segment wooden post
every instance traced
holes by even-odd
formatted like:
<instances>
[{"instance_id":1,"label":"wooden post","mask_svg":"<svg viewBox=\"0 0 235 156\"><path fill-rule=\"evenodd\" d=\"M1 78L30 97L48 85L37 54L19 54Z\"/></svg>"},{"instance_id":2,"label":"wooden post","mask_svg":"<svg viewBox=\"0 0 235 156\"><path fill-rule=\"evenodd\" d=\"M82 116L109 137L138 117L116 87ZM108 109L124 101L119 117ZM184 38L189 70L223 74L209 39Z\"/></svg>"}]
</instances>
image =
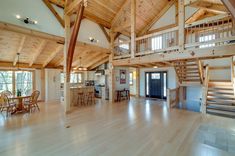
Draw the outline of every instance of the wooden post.
<instances>
[{"instance_id":1,"label":"wooden post","mask_svg":"<svg viewBox=\"0 0 235 156\"><path fill-rule=\"evenodd\" d=\"M41 101L45 101L45 68L42 68L41 71Z\"/></svg>"},{"instance_id":2,"label":"wooden post","mask_svg":"<svg viewBox=\"0 0 235 156\"><path fill-rule=\"evenodd\" d=\"M180 86L179 89L179 101L181 104L185 104L186 98L186 87L184 86Z\"/></svg>"},{"instance_id":3,"label":"wooden post","mask_svg":"<svg viewBox=\"0 0 235 156\"><path fill-rule=\"evenodd\" d=\"M167 105L168 109L172 107L171 106L170 101L171 101L170 96L170 89L168 87L167 92Z\"/></svg>"},{"instance_id":4,"label":"wooden post","mask_svg":"<svg viewBox=\"0 0 235 156\"><path fill-rule=\"evenodd\" d=\"M140 69L138 68L136 68L136 97L140 97Z\"/></svg>"},{"instance_id":5,"label":"wooden post","mask_svg":"<svg viewBox=\"0 0 235 156\"><path fill-rule=\"evenodd\" d=\"M185 24L185 13L184 0L178 0L178 11L179 11L178 15L179 23L178 21L179 27L179 34L178 32L179 38L179 51L182 52L183 52L184 48L185 40L185 30L184 32Z\"/></svg>"},{"instance_id":6,"label":"wooden post","mask_svg":"<svg viewBox=\"0 0 235 156\"><path fill-rule=\"evenodd\" d=\"M70 80L69 82L70 78L70 72L67 72L67 60L66 62L68 55L67 56L69 44L70 38L70 16L66 15L64 16L65 24L65 36L64 53L64 63L63 61L64 65L64 99L63 99L64 101L65 113L69 113L70 109Z\"/></svg>"},{"instance_id":7,"label":"wooden post","mask_svg":"<svg viewBox=\"0 0 235 156\"><path fill-rule=\"evenodd\" d=\"M110 35L110 49L111 53L109 57L109 100L110 102L114 102L115 98L115 71L113 65L114 49L114 40L115 34L114 34L112 29L111 28Z\"/></svg>"},{"instance_id":8,"label":"wooden post","mask_svg":"<svg viewBox=\"0 0 235 156\"><path fill-rule=\"evenodd\" d=\"M131 58L134 58L135 57L136 45L135 38L136 40L136 32L135 34L136 30L136 0L131 0Z\"/></svg>"}]
</instances>

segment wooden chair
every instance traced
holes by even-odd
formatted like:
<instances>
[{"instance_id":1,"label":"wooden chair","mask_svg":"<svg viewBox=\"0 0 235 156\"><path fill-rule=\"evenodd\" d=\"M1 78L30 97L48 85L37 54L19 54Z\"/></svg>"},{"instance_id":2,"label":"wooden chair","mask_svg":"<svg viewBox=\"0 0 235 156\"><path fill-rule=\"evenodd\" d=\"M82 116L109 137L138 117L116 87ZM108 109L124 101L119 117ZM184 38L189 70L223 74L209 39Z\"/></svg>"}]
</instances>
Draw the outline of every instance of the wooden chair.
<instances>
[{"instance_id":1,"label":"wooden chair","mask_svg":"<svg viewBox=\"0 0 235 156\"><path fill-rule=\"evenodd\" d=\"M1 113L4 111L6 111L6 115L8 118L9 113L11 114L16 108L16 103L14 103L10 102L9 98L8 98L7 94L1 93L0 96L0 109Z\"/></svg>"},{"instance_id":2,"label":"wooden chair","mask_svg":"<svg viewBox=\"0 0 235 156\"><path fill-rule=\"evenodd\" d=\"M33 92L28 100L25 100L24 103L25 108L30 112L32 112L32 108L33 109L37 108L39 112L40 110L40 109L38 105L38 100L40 93L38 90L37 90L33 91Z\"/></svg>"},{"instance_id":3,"label":"wooden chair","mask_svg":"<svg viewBox=\"0 0 235 156\"><path fill-rule=\"evenodd\" d=\"M87 105L91 105L95 103L94 94L94 92L93 91L89 91L87 94Z\"/></svg>"},{"instance_id":4,"label":"wooden chair","mask_svg":"<svg viewBox=\"0 0 235 156\"><path fill-rule=\"evenodd\" d=\"M77 103L78 106L82 106L86 103L84 103L85 99L85 94L82 92L78 92Z\"/></svg>"}]
</instances>

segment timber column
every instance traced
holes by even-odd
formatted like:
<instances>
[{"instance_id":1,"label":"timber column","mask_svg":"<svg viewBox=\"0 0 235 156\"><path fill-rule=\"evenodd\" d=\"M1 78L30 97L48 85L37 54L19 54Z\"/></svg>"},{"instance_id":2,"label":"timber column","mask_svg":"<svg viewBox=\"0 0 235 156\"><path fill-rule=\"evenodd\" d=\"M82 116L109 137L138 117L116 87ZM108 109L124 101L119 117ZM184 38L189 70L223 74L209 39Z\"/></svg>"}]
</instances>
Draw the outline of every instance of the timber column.
<instances>
[{"instance_id":1,"label":"timber column","mask_svg":"<svg viewBox=\"0 0 235 156\"><path fill-rule=\"evenodd\" d=\"M115 98L115 72L113 64L114 50L114 38L115 34L111 28L110 35L110 52L111 52L109 56L109 100L110 102L114 102Z\"/></svg>"},{"instance_id":2,"label":"timber column","mask_svg":"<svg viewBox=\"0 0 235 156\"><path fill-rule=\"evenodd\" d=\"M179 27L178 40L179 48L179 52L183 52L184 51L185 37L185 13L184 0L178 0L178 12L179 10L178 17L178 21L179 19L178 23Z\"/></svg>"}]
</instances>

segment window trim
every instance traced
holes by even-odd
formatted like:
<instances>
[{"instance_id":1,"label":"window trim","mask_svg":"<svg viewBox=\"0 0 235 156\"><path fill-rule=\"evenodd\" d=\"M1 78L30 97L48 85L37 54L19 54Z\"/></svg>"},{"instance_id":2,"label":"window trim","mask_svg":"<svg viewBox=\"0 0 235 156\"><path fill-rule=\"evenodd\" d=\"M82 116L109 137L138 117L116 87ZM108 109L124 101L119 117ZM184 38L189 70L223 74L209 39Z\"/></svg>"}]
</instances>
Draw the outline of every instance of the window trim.
<instances>
[{"instance_id":1,"label":"window trim","mask_svg":"<svg viewBox=\"0 0 235 156\"><path fill-rule=\"evenodd\" d=\"M129 80L129 85L132 86L134 85L134 81L132 80L134 80L133 77L133 72L129 72ZM130 74L131 76L132 74L132 79L130 79L131 78Z\"/></svg>"}]
</instances>

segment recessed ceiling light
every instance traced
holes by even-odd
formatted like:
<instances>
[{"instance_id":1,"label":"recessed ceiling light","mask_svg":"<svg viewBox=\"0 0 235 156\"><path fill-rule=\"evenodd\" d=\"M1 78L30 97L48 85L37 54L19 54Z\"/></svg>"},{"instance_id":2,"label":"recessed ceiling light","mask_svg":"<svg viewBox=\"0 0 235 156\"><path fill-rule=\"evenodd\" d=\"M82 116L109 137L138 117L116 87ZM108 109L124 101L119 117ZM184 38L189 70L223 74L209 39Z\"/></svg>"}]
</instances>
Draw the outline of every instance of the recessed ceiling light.
<instances>
[{"instance_id":1,"label":"recessed ceiling light","mask_svg":"<svg viewBox=\"0 0 235 156\"><path fill-rule=\"evenodd\" d=\"M158 68L158 66L154 66L153 68Z\"/></svg>"},{"instance_id":2,"label":"recessed ceiling light","mask_svg":"<svg viewBox=\"0 0 235 156\"><path fill-rule=\"evenodd\" d=\"M39 23L37 22L39 21L34 21L35 24Z\"/></svg>"},{"instance_id":3,"label":"recessed ceiling light","mask_svg":"<svg viewBox=\"0 0 235 156\"><path fill-rule=\"evenodd\" d=\"M17 14L16 17L18 20L19 18L20 20L21 16Z\"/></svg>"}]
</instances>

